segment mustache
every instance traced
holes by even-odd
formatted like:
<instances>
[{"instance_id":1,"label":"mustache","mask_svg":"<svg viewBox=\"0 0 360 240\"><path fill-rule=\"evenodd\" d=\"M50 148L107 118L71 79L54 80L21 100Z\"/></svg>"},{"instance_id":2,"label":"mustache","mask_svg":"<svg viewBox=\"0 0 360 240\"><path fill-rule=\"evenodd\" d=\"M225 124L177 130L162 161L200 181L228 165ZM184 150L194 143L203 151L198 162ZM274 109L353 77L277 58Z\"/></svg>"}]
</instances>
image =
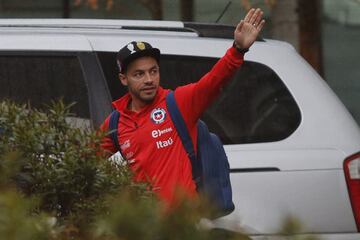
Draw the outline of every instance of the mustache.
<instances>
[{"instance_id":1,"label":"mustache","mask_svg":"<svg viewBox=\"0 0 360 240\"><path fill-rule=\"evenodd\" d=\"M156 89L156 86L154 85L148 85L143 87L139 90L152 90Z\"/></svg>"}]
</instances>

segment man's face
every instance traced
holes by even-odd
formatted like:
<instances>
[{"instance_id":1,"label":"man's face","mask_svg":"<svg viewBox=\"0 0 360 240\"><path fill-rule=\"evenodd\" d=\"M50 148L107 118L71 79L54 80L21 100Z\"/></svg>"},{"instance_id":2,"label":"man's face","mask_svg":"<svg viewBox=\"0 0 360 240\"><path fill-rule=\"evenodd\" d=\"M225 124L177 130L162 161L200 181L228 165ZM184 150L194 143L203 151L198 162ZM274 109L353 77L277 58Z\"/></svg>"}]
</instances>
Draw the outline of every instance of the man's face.
<instances>
[{"instance_id":1,"label":"man's face","mask_svg":"<svg viewBox=\"0 0 360 240\"><path fill-rule=\"evenodd\" d=\"M137 59L133 61L128 65L127 70L124 74L120 74L120 79L123 85L127 86L130 94L133 100L138 102L144 105L152 102L156 95L159 85L160 77L159 70L159 66L157 62L153 57L146 56Z\"/></svg>"}]
</instances>

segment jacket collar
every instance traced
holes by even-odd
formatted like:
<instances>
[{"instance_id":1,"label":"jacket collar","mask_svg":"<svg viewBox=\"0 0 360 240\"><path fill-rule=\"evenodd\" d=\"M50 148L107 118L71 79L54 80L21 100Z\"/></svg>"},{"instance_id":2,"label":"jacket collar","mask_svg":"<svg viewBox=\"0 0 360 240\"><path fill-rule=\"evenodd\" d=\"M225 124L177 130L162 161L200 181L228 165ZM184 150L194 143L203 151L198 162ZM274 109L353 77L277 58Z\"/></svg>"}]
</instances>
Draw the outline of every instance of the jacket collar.
<instances>
[{"instance_id":1,"label":"jacket collar","mask_svg":"<svg viewBox=\"0 0 360 240\"><path fill-rule=\"evenodd\" d=\"M163 88L159 86L158 90L154 99L154 100L143 108L137 113L132 111L127 108L128 105L131 100L131 95L128 93L119 99L115 100L112 104L113 108L117 110L122 113L129 115L140 115L149 111L149 109L153 109L166 95L169 90L163 89Z\"/></svg>"}]
</instances>

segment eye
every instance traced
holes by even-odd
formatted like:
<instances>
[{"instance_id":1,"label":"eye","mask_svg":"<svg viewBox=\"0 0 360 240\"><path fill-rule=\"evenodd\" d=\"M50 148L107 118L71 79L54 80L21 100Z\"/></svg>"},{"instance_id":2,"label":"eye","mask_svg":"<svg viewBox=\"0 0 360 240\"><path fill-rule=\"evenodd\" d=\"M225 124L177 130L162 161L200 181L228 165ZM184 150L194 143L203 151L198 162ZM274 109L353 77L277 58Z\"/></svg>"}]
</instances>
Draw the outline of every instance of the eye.
<instances>
[{"instance_id":1,"label":"eye","mask_svg":"<svg viewBox=\"0 0 360 240\"><path fill-rule=\"evenodd\" d=\"M153 75L157 74L158 73L158 69L156 68L153 69L149 72Z\"/></svg>"},{"instance_id":2,"label":"eye","mask_svg":"<svg viewBox=\"0 0 360 240\"><path fill-rule=\"evenodd\" d=\"M144 73L142 72L135 72L134 75L134 77L138 78L142 77Z\"/></svg>"}]
</instances>

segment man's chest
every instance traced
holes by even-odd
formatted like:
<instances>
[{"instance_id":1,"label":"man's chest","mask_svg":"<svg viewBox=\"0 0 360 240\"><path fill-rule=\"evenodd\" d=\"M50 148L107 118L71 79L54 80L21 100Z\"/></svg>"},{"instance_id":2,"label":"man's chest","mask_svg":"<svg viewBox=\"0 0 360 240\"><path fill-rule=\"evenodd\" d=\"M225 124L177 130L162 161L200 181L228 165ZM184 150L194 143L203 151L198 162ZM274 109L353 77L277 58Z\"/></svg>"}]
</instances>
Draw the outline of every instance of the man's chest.
<instances>
[{"instance_id":1,"label":"man's chest","mask_svg":"<svg viewBox=\"0 0 360 240\"><path fill-rule=\"evenodd\" d=\"M124 118L120 120L119 130L119 141L122 152L125 158L129 160L136 157L145 155L148 158L154 155L158 155L171 150L177 137L176 131L165 106L160 106L149 110L148 112L140 117Z\"/></svg>"}]
</instances>

